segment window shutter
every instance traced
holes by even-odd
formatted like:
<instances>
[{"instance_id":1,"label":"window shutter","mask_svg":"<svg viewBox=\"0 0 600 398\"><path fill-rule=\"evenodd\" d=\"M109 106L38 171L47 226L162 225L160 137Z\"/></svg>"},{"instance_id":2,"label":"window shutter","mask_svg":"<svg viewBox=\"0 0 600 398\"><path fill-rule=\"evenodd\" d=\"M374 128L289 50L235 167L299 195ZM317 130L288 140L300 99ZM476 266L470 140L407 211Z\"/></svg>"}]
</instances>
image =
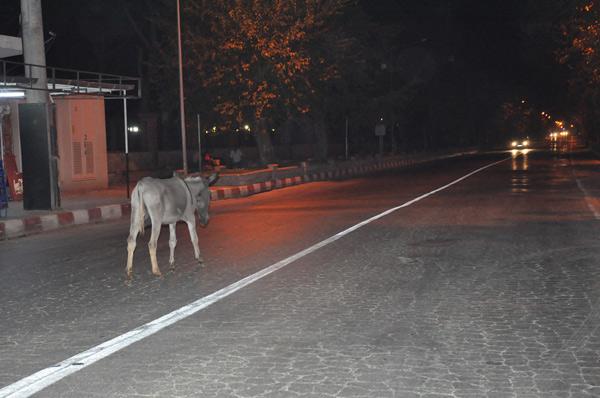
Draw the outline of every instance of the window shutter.
<instances>
[{"instance_id":1,"label":"window shutter","mask_svg":"<svg viewBox=\"0 0 600 398\"><path fill-rule=\"evenodd\" d=\"M82 163L81 142L74 141L72 144L73 152L73 172L74 176L79 176L82 174L83 170Z\"/></svg>"},{"instance_id":2,"label":"window shutter","mask_svg":"<svg viewBox=\"0 0 600 398\"><path fill-rule=\"evenodd\" d=\"M85 154L86 170L86 174L91 175L95 174L94 173L94 159L93 142L91 141L85 141Z\"/></svg>"}]
</instances>

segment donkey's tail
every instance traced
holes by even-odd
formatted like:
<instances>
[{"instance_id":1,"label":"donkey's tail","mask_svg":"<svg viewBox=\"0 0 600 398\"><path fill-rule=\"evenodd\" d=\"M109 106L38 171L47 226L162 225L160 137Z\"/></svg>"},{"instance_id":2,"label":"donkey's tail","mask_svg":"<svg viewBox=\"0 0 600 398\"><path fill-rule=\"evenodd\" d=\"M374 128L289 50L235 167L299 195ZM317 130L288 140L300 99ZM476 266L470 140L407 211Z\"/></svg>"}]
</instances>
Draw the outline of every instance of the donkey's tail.
<instances>
[{"instance_id":1,"label":"donkey's tail","mask_svg":"<svg viewBox=\"0 0 600 398\"><path fill-rule=\"evenodd\" d=\"M145 222L144 220L145 216L143 196L143 184L138 183L132 192L131 201L131 232L138 232L144 235L144 226Z\"/></svg>"}]
</instances>

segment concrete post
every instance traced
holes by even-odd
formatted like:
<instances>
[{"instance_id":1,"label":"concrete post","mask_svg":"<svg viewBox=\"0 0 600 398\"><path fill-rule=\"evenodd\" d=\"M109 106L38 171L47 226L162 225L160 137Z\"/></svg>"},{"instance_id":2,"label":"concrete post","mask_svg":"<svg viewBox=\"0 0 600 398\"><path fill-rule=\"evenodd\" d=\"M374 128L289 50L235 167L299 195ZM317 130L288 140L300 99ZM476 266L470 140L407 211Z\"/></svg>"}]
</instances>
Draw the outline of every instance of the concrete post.
<instances>
[{"instance_id":1,"label":"concrete post","mask_svg":"<svg viewBox=\"0 0 600 398\"><path fill-rule=\"evenodd\" d=\"M38 66L26 66L25 75L38 80L32 85L43 90L27 90L27 103L48 103L46 64L43 31L43 24L41 4L41 0L21 0L21 20L24 62L27 64L40 65Z\"/></svg>"},{"instance_id":2,"label":"concrete post","mask_svg":"<svg viewBox=\"0 0 600 398\"><path fill-rule=\"evenodd\" d=\"M26 95L26 103L32 103L43 104L46 109L46 136L48 140L47 145L49 152L49 165L50 205L52 209L60 207L60 193L58 185L58 165L57 161L55 129L49 127L55 125L53 120L54 114L48 106L49 100L49 93L47 90L47 81L46 62L43 29L43 22L41 0L21 0L21 19L23 52L25 67L25 76L37 80L31 85L38 90L27 90Z\"/></svg>"}]
</instances>

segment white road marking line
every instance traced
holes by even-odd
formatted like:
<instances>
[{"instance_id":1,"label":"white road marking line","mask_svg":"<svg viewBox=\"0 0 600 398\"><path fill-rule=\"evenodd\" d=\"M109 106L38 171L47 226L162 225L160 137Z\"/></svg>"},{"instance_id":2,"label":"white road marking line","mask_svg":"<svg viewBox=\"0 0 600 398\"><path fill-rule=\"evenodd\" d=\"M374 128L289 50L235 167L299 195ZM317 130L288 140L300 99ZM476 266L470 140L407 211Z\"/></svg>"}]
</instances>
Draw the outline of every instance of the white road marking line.
<instances>
[{"instance_id":1,"label":"white road marking line","mask_svg":"<svg viewBox=\"0 0 600 398\"><path fill-rule=\"evenodd\" d=\"M510 159L510 157L487 165L469 173L441 187L381 213L359 223L316 244L213 293L139 327L73 356L60 363L37 372L14 383L0 389L0 398L7 398L28 397L66 377L132 344L156 333L161 330L182 320L272 273L368 224L402 208L409 206L434 194L450 187L483 170Z\"/></svg>"},{"instance_id":2,"label":"white road marking line","mask_svg":"<svg viewBox=\"0 0 600 398\"><path fill-rule=\"evenodd\" d=\"M593 203L591 199L593 197L584 186L580 179L575 176L575 179L578 187L582 193L583 193L586 204L597 220L600 220L600 213L596 208Z\"/></svg>"},{"instance_id":3,"label":"white road marking line","mask_svg":"<svg viewBox=\"0 0 600 398\"><path fill-rule=\"evenodd\" d=\"M569 162L571 173L573 176L580 191L583 193L586 204L597 220L600 220L600 213L592 201L593 196L589 192L585 187L582 182L578 177L573 166L573 161L571 156L569 156Z\"/></svg>"}]
</instances>

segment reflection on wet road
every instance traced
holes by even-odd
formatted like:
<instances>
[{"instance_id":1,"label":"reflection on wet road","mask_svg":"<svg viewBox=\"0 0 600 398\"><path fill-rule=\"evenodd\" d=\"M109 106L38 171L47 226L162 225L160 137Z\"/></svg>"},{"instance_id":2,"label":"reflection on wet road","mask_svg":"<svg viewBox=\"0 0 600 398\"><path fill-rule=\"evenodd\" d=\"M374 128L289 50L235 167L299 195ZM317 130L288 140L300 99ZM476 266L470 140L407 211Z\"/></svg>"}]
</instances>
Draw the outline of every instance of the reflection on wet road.
<instances>
[{"instance_id":1,"label":"reflection on wet road","mask_svg":"<svg viewBox=\"0 0 600 398\"><path fill-rule=\"evenodd\" d=\"M515 194L526 193L528 192L529 180L527 172L529 167L529 162L528 158L530 151L528 150L511 150L511 168L512 172L511 177L511 192Z\"/></svg>"}]
</instances>

